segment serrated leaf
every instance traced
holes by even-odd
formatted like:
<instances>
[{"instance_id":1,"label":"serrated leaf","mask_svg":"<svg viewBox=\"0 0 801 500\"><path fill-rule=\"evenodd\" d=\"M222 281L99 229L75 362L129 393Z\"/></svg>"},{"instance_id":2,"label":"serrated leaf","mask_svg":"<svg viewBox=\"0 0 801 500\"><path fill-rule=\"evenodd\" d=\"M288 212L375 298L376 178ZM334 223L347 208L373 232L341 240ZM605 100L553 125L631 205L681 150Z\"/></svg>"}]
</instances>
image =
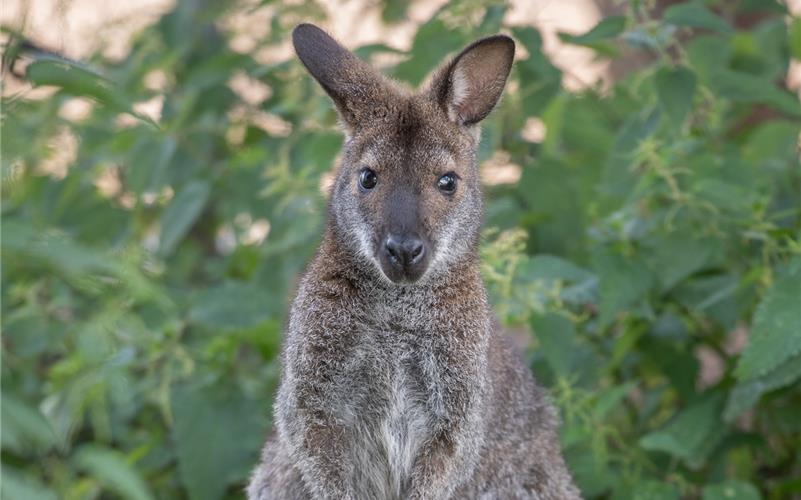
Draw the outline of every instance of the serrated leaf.
<instances>
[{"instance_id":1,"label":"serrated leaf","mask_svg":"<svg viewBox=\"0 0 801 500\"><path fill-rule=\"evenodd\" d=\"M726 430L720 425L720 413L723 401L722 394L709 394L699 401L681 411L670 420L662 429L648 433L640 439L640 446L648 450L661 451L686 461L691 465L697 465L703 462L708 454L721 438L721 432Z\"/></svg>"},{"instance_id":2,"label":"serrated leaf","mask_svg":"<svg viewBox=\"0 0 801 500\"><path fill-rule=\"evenodd\" d=\"M544 356L552 370L558 376L579 383L594 380L597 375L598 357L587 343L578 336L570 319L563 315L555 313L538 314L533 313L530 319L530 325L538 341L538 348Z\"/></svg>"},{"instance_id":3,"label":"serrated leaf","mask_svg":"<svg viewBox=\"0 0 801 500\"><path fill-rule=\"evenodd\" d=\"M75 462L79 468L85 471L103 484L105 488L118 494L122 497L132 500L146 500L154 498L148 487L139 474L127 461L123 453L96 445L87 445L79 449L75 457Z\"/></svg>"},{"instance_id":4,"label":"serrated leaf","mask_svg":"<svg viewBox=\"0 0 801 500\"><path fill-rule=\"evenodd\" d=\"M559 92L561 88L561 71L553 65L543 52L542 47L542 39L539 31L531 27L513 28L513 34L525 48L529 55L528 58L515 64L520 78L521 89L520 93L526 115L539 115Z\"/></svg>"},{"instance_id":5,"label":"serrated leaf","mask_svg":"<svg viewBox=\"0 0 801 500\"><path fill-rule=\"evenodd\" d=\"M696 312L702 312L709 318L727 330L735 328L743 309L739 296L742 284L742 277L730 274L700 276L682 281L670 292L682 305Z\"/></svg>"},{"instance_id":6,"label":"serrated leaf","mask_svg":"<svg viewBox=\"0 0 801 500\"><path fill-rule=\"evenodd\" d=\"M790 358L801 353L801 258L797 258L788 265L786 274L780 276L766 293L757 307L752 324L748 343L739 360L735 373L739 380L745 381L766 375Z\"/></svg>"},{"instance_id":7,"label":"serrated leaf","mask_svg":"<svg viewBox=\"0 0 801 500\"><path fill-rule=\"evenodd\" d=\"M667 115L674 127L680 128L692 107L696 83L696 78L694 73L686 67L679 66L674 68L662 67L655 75L655 85L663 112Z\"/></svg>"},{"instance_id":8,"label":"serrated leaf","mask_svg":"<svg viewBox=\"0 0 801 500\"><path fill-rule=\"evenodd\" d=\"M56 435L48 422L37 409L33 408L10 394L2 394L2 432L0 436L2 440L2 448L12 450L22 455L26 455L32 452L37 453L49 450L56 445Z\"/></svg>"},{"instance_id":9,"label":"serrated leaf","mask_svg":"<svg viewBox=\"0 0 801 500\"><path fill-rule=\"evenodd\" d=\"M527 281L543 281L547 288L557 287L557 282L563 284L560 293L562 300L572 304L586 304L594 301L597 294L598 277L591 272L576 265L569 261L550 255L540 254L524 261L516 272L517 276Z\"/></svg>"},{"instance_id":10,"label":"serrated leaf","mask_svg":"<svg viewBox=\"0 0 801 500\"><path fill-rule=\"evenodd\" d=\"M719 245L715 242L700 238L688 230L680 230L670 233L657 235L648 241L649 246L652 247L647 259L650 266L657 278L663 291L669 290L681 281L704 267L719 249Z\"/></svg>"},{"instance_id":11,"label":"serrated leaf","mask_svg":"<svg viewBox=\"0 0 801 500\"><path fill-rule=\"evenodd\" d=\"M725 68L717 68L709 72L709 86L719 95L734 101L750 103L762 103L772 107L779 111L796 116L801 116L801 106L796 96L784 89L777 86L774 82L752 74L741 71L736 71Z\"/></svg>"},{"instance_id":12,"label":"serrated leaf","mask_svg":"<svg viewBox=\"0 0 801 500\"><path fill-rule=\"evenodd\" d=\"M290 154L290 159L292 167L299 170L306 169L310 169L316 176L329 169L336 156L342 148L342 135L338 133L318 133L311 137L305 137L301 147L293 148Z\"/></svg>"},{"instance_id":13,"label":"serrated leaf","mask_svg":"<svg viewBox=\"0 0 801 500\"><path fill-rule=\"evenodd\" d=\"M689 2L671 6L666 10L663 17L666 22L679 26L685 26L697 28L703 28L724 33L732 32L733 28L723 19L712 12L700 2Z\"/></svg>"},{"instance_id":14,"label":"serrated leaf","mask_svg":"<svg viewBox=\"0 0 801 500\"><path fill-rule=\"evenodd\" d=\"M128 154L127 176L129 189L139 194L149 191L159 191L166 182L168 168L174 160L178 145L176 139L169 137L155 137L147 135L141 135L136 143Z\"/></svg>"},{"instance_id":15,"label":"serrated leaf","mask_svg":"<svg viewBox=\"0 0 801 500\"><path fill-rule=\"evenodd\" d=\"M603 420L611 410L618 406L631 391L638 386L637 381L630 381L625 383L605 390L599 394L593 408L594 417L599 420Z\"/></svg>"},{"instance_id":16,"label":"serrated leaf","mask_svg":"<svg viewBox=\"0 0 801 500\"><path fill-rule=\"evenodd\" d=\"M211 190L210 182L198 180L188 184L181 189L165 210L161 220L160 243L160 254L169 255L190 229L204 209Z\"/></svg>"},{"instance_id":17,"label":"serrated leaf","mask_svg":"<svg viewBox=\"0 0 801 500\"><path fill-rule=\"evenodd\" d=\"M540 254L534 256L528 260L521 272L532 279L557 280L576 283L595 278L594 274L588 270L584 269L569 261L559 257L545 254Z\"/></svg>"},{"instance_id":18,"label":"serrated leaf","mask_svg":"<svg viewBox=\"0 0 801 500\"><path fill-rule=\"evenodd\" d=\"M33 62L25 69L25 77L35 86L54 86L73 96L90 98L119 112L127 113L151 125L156 125L152 119L133 110L133 102L119 90L119 86L101 75L78 63L64 59L43 58Z\"/></svg>"},{"instance_id":19,"label":"serrated leaf","mask_svg":"<svg viewBox=\"0 0 801 500\"><path fill-rule=\"evenodd\" d=\"M195 381L173 385L170 398L174 419L172 434L176 446L180 476L192 500L215 500L222 497L229 484L243 483L249 472L256 462L266 422L267 408L260 403L246 398L239 388L224 383L205 384Z\"/></svg>"},{"instance_id":20,"label":"serrated leaf","mask_svg":"<svg viewBox=\"0 0 801 500\"><path fill-rule=\"evenodd\" d=\"M599 314L599 324L601 328L605 328L614 321L618 314L625 311L634 311L638 305L646 299L652 283L651 275L645 265L639 260L635 258L628 258L607 249L595 253L593 257L593 267L599 278L600 295Z\"/></svg>"},{"instance_id":21,"label":"serrated leaf","mask_svg":"<svg viewBox=\"0 0 801 500\"><path fill-rule=\"evenodd\" d=\"M74 276L105 272L114 273L119 267L116 262L103 253L94 249L78 243L66 234L55 231L51 231L36 233L20 227L21 223L4 220L2 248L5 252L22 254L29 258L39 259L58 272Z\"/></svg>"},{"instance_id":22,"label":"serrated leaf","mask_svg":"<svg viewBox=\"0 0 801 500\"><path fill-rule=\"evenodd\" d=\"M626 24L626 20L625 16L611 16L601 20L589 31L581 35L573 35L565 33L560 33L559 36L565 42L579 45L592 46L597 43L617 36L623 32Z\"/></svg>"},{"instance_id":23,"label":"serrated leaf","mask_svg":"<svg viewBox=\"0 0 801 500\"><path fill-rule=\"evenodd\" d=\"M574 364L572 360L576 339L576 333L572 323L568 318L558 314L550 313L545 315L533 314L530 324L538 340L539 347L554 372L560 376L567 377L570 373Z\"/></svg>"},{"instance_id":24,"label":"serrated leaf","mask_svg":"<svg viewBox=\"0 0 801 500\"><path fill-rule=\"evenodd\" d=\"M763 394L792 384L801 377L801 353L789 359L777 368L762 376L740 383L731 390L724 413L724 419L730 422L757 403Z\"/></svg>"},{"instance_id":25,"label":"serrated leaf","mask_svg":"<svg viewBox=\"0 0 801 500\"><path fill-rule=\"evenodd\" d=\"M729 480L712 485L704 486L702 500L761 500L761 496L757 488L752 484L744 481L736 480Z\"/></svg>"},{"instance_id":26,"label":"serrated leaf","mask_svg":"<svg viewBox=\"0 0 801 500\"><path fill-rule=\"evenodd\" d=\"M610 464L587 441L565 448L564 455L577 484L585 498L599 498L611 487L615 479L610 470Z\"/></svg>"},{"instance_id":27,"label":"serrated leaf","mask_svg":"<svg viewBox=\"0 0 801 500\"><path fill-rule=\"evenodd\" d=\"M667 379L672 387L676 389L680 398L691 401L697 394L696 382L698 378L699 364L695 354L687 346L691 340L680 319L668 314L662 316L659 321L637 344L637 353L646 357Z\"/></svg>"},{"instance_id":28,"label":"serrated leaf","mask_svg":"<svg viewBox=\"0 0 801 500\"><path fill-rule=\"evenodd\" d=\"M440 64L441 60L450 53L460 49L465 41L457 30L449 29L439 17L434 17L418 28L413 42L410 59L399 64L394 69L394 76L407 81L414 85L418 85L430 71Z\"/></svg>"},{"instance_id":29,"label":"serrated leaf","mask_svg":"<svg viewBox=\"0 0 801 500\"><path fill-rule=\"evenodd\" d=\"M66 92L75 96L90 97L103 104L126 110L130 108L130 103L116 91L112 82L99 74L77 64L66 60L38 60L30 64L26 69L26 78L35 85L57 86Z\"/></svg>"},{"instance_id":30,"label":"serrated leaf","mask_svg":"<svg viewBox=\"0 0 801 500\"><path fill-rule=\"evenodd\" d=\"M616 200L628 196L635 186L638 180L631 167L636 151L642 142L657 131L661 116L661 109L655 106L643 109L639 112L630 114L617 132L614 145L611 149L605 161L600 189L604 194Z\"/></svg>"},{"instance_id":31,"label":"serrated leaf","mask_svg":"<svg viewBox=\"0 0 801 500\"><path fill-rule=\"evenodd\" d=\"M237 329L253 327L270 319L277 311L281 304L277 299L265 290L252 285L235 282L229 282L197 293L192 299L189 314L189 320L194 323L202 325L211 329Z\"/></svg>"},{"instance_id":32,"label":"serrated leaf","mask_svg":"<svg viewBox=\"0 0 801 500\"><path fill-rule=\"evenodd\" d=\"M634 29L627 32L622 35L622 40L632 47L640 49L657 51L660 48L660 44L659 40L647 32L640 29Z\"/></svg>"}]
</instances>

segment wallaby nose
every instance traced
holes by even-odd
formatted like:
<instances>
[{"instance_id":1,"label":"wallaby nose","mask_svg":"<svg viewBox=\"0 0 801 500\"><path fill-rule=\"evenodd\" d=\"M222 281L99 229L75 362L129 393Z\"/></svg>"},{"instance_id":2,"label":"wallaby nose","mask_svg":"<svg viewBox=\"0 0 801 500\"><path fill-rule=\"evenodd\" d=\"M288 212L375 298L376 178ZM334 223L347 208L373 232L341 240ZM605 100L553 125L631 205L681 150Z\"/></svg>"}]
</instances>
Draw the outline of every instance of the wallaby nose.
<instances>
[{"instance_id":1,"label":"wallaby nose","mask_svg":"<svg viewBox=\"0 0 801 500\"><path fill-rule=\"evenodd\" d=\"M390 257L395 263L405 267L413 266L423 259L425 252L425 247L423 241L418 237L414 235L400 235L390 234L385 241L385 248Z\"/></svg>"}]
</instances>

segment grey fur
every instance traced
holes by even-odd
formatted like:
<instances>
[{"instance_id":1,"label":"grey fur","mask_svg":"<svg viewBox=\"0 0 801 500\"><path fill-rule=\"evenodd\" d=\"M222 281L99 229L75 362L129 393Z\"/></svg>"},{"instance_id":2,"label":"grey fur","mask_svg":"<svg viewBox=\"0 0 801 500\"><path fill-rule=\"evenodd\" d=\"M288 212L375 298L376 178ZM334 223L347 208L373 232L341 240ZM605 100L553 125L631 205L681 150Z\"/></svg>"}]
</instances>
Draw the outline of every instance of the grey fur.
<instances>
[{"instance_id":1,"label":"grey fur","mask_svg":"<svg viewBox=\"0 0 801 500\"><path fill-rule=\"evenodd\" d=\"M247 493L250 500L319 498L360 499L526 498L548 500L580 498L559 450L556 412L514 349L494 325L480 273L477 249L482 201L475 155L478 137L476 122L487 115L498 99L511 65L514 44L505 36L478 41L440 69L422 93L411 93L373 71L314 26L302 25L295 32L295 47L303 62L335 101L348 135L331 198L328 225L318 253L307 269L292 306L282 353L283 376L275 404L276 432L264 447L262 462L254 471ZM410 283L388 278L376 256L399 213L421 234L433 256L423 275ZM445 196L434 187L444 168L460 175L457 194ZM378 172L379 184L369 193L357 189L357 173L366 165ZM420 214L409 220L409 206Z\"/></svg>"}]
</instances>

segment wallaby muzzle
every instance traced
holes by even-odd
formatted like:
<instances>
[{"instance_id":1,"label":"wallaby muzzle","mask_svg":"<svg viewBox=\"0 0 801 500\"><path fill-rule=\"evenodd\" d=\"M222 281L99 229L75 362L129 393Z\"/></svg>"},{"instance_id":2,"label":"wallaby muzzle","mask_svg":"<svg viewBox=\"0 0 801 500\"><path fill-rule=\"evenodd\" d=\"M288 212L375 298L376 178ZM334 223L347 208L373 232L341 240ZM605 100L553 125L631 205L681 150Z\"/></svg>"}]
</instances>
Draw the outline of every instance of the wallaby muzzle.
<instances>
[{"instance_id":1,"label":"wallaby muzzle","mask_svg":"<svg viewBox=\"0 0 801 500\"><path fill-rule=\"evenodd\" d=\"M428 268L430 251L428 242L420 220L420 200L413 186L403 181L397 183L388 194L383 206L383 219L388 222L379 235L379 244L376 250L377 258L383 273L392 281L396 283L413 283L420 279Z\"/></svg>"},{"instance_id":2,"label":"wallaby muzzle","mask_svg":"<svg viewBox=\"0 0 801 500\"><path fill-rule=\"evenodd\" d=\"M383 272L390 280L397 283L417 281L424 273L428 266L428 258L429 252L425 243L416 233L391 233L386 237L380 250L379 260Z\"/></svg>"}]
</instances>

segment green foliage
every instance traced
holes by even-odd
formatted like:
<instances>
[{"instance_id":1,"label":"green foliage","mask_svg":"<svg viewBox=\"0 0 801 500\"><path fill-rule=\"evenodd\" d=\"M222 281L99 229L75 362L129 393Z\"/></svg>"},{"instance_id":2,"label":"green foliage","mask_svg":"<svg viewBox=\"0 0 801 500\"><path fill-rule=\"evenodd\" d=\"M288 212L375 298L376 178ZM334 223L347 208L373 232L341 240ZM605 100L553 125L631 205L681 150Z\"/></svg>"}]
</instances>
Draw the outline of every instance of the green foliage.
<instances>
[{"instance_id":1,"label":"green foliage","mask_svg":"<svg viewBox=\"0 0 801 500\"><path fill-rule=\"evenodd\" d=\"M799 23L773 1L694 1L674 4L654 19L645 2L630 2L622 15L606 18L585 34L560 34L562 41L587 47L601 59L647 61L609 84L569 93L562 86L563 73L542 51L542 38L534 27L503 26L506 6L490 1L449 2L418 28L409 53L377 43L357 50L364 58L393 55L387 73L416 84L445 56L482 34L509 31L524 48L505 99L484 125L480 160L499 150L523 170L519 182L488 187L483 269L495 308L505 326L528 333L530 366L561 408L565 454L586 498L780 499L801 496L801 389L801 171L797 147L801 121L799 100L781 85L792 55L799 57ZM258 64L256 54L284 43L298 16L322 16L314 2L276 6L267 34L247 53L232 51L222 19L251 7L237 2L183 2L137 36L128 55L118 62L95 56L84 64L36 54L24 73L29 84L56 89L50 97L4 96L2 106L2 494L4 498L238 498L270 425L270 409L279 371L277 355L288 299L321 234L326 199L319 189L342 144L331 104L294 59ZM259 103L244 99L229 82L236 77L270 88ZM541 142L528 142L521 133L528 118L539 117L547 133ZM386 23L406 18L406 3L391 1L380 10ZM77 97L92 103L89 116L74 119L62 111ZM164 102L159 121L148 119L137 104L154 99Z\"/></svg>"}]
</instances>

